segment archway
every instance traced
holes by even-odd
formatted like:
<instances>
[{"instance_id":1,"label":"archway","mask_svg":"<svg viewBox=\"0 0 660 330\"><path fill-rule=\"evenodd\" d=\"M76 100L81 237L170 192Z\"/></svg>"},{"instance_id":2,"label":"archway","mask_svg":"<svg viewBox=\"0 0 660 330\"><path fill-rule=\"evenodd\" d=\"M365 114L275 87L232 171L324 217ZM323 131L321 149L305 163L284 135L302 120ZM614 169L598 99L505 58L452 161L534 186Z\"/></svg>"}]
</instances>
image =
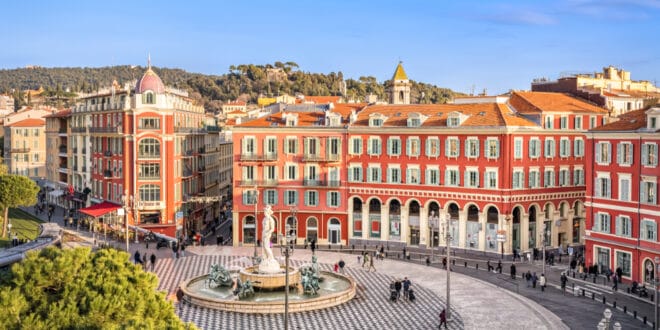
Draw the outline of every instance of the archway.
<instances>
[{"instance_id":1,"label":"archway","mask_svg":"<svg viewBox=\"0 0 660 330\"><path fill-rule=\"evenodd\" d=\"M439 240L440 236L439 233L442 222L440 218L440 205L436 202L431 202L429 205L428 221L429 243L430 247L436 247L440 244Z\"/></svg>"},{"instance_id":2,"label":"archway","mask_svg":"<svg viewBox=\"0 0 660 330\"><path fill-rule=\"evenodd\" d=\"M643 282L652 286L655 276L655 268L654 263L650 258L649 260L648 258L644 260L643 265Z\"/></svg>"},{"instance_id":3,"label":"archway","mask_svg":"<svg viewBox=\"0 0 660 330\"><path fill-rule=\"evenodd\" d=\"M309 217L307 221L307 229L306 238L308 242L316 241L318 244L318 222L316 218L314 217Z\"/></svg>"},{"instance_id":4,"label":"archway","mask_svg":"<svg viewBox=\"0 0 660 330\"><path fill-rule=\"evenodd\" d=\"M410 245L419 245L420 237L420 204L414 200L409 203L408 212L408 220L410 235Z\"/></svg>"},{"instance_id":5,"label":"archway","mask_svg":"<svg viewBox=\"0 0 660 330\"><path fill-rule=\"evenodd\" d=\"M459 207L456 203L452 203L447 206L450 220L450 245L455 246L459 246Z\"/></svg>"},{"instance_id":6,"label":"archway","mask_svg":"<svg viewBox=\"0 0 660 330\"><path fill-rule=\"evenodd\" d=\"M528 241L528 249L532 249L536 247L536 223L537 225L536 217L537 211L536 213L536 208L533 204L529 209L529 216Z\"/></svg>"},{"instance_id":7,"label":"archway","mask_svg":"<svg viewBox=\"0 0 660 330\"><path fill-rule=\"evenodd\" d=\"M572 228L572 238L573 236L572 243L580 243L581 239L581 231L582 233L581 227L584 220L584 208L579 200L574 203L573 209L574 215L573 213Z\"/></svg>"},{"instance_id":8,"label":"archway","mask_svg":"<svg viewBox=\"0 0 660 330\"><path fill-rule=\"evenodd\" d=\"M395 199L389 202L389 216L390 238L398 241L400 239L401 225L401 202Z\"/></svg>"},{"instance_id":9,"label":"archway","mask_svg":"<svg viewBox=\"0 0 660 330\"><path fill-rule=\"evenodd\" d=\"M521 241L521 231L520 233L521 227L520 229L521 221L521 208L519 207L515 207L512 216L513 216L512 223L512 248L515 250L519 251L520 249Z\"/></svg>"},{"instance_id":10,"label":"archway","mask_svg":"<svg viewBox=\"0 0 660 330\"><path fill-rule=\"evenodd\" d=\"M467 221L467 248L479 248L479 233L482 229L482 225L479 222L479 211L478 207L474 205L470 205L468 208Z\"/></svg>"},{"instance_id":11,"label":"archway","mask_svg":"<svg viewBox=\"0 0 660 330\"><path fill-rule=\"evenodd\" d=\"M380 223L381 219L381 203L378 199L374 199L370 200L369 205L369 211L370 233L370 238L376 238L381 239L381 229L380 231L381 225Z\"/></svg>"},{"instance_id":12,"label":"archway","mask_svg":"<svg viewBox=\"0 0 660 330\"><path fill-rule=\"evenodd\" d=\"M341 225L339 220L335 218L331 218L328 222L328 243L331 244L340 244L341 242Z\"/></svg>"},{"instance_id":13,"label":"archway","mask_svg":"<svg viewBox=\"0 0 660 330\"><path fill-rule=\"evenodd\" d=\"M255 243L256 233L256 222L254 217L250 215L251 216L246 216L243 221L243 244L253 244Z\"/></svg>"},{"instance_id":14,"label":"archway","mask_svg":"<svg viewBox=\"0 0 660 330\"><path fill-rule=\"evenodd\" d=\"M298 236L297 234L297 230L298 226L297 223L297 219L295 216L291 215L287 218L286 223L286 227L285 227L287 232L286 234L288 237L291 243L295 244L296 241Z\"/></svg>"},{"instance_id":15,"label":"archway","mask_svg":"<svg viewBox=\"0 0 660 330\"><path fill-rule=\"evenodd\" d=\"M492 206L487 209L486 238L486 251L497 251L497 234L499 218L499 213L496 207Z\"/></svg>"},{"instance_id":16,"label":"archway","mask_svg":"<svg viewBox=\"0 0 660 330\"><path fill-rule=\"evenodd\" d=\"M543 235L543 242L546 247L551 245L552 236L552 224L554 205L548 202L544 207L544 212Z\"/></svg>"},{"instance_id":17,"label":"archway","mask_svg":"<svg viewBox=\"0 0 660 330\"><path fill-rule=\"evenodd\" d=\"M352 210L353 220L353 237L362 237L362 230L363 224L362 226L363 221L362 212L363 204L361 199L357 197L353 197L353 206Z\"/></svg>"}]
</instances>

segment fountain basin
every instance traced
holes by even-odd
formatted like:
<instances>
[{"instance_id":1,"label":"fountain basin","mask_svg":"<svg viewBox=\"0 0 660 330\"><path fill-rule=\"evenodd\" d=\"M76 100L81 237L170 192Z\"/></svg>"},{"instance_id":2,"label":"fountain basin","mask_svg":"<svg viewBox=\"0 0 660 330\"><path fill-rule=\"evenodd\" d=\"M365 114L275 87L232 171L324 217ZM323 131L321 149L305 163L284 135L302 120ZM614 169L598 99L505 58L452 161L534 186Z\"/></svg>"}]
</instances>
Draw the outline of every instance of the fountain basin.
<instances>
[{"instance_id":1,"label":"fountain basin","mask_svg":"<svg viewBox=\"0 0 660 330\"><path fill-rule=\"evenodd\" d=\"M180 286L183 293L183 301L197 306L233 312L252 314L273 314L284 313L284 290L278 291L268 290L262 291L256 288L254 296L239 300L231 293L232 289L226 287L210 289L205 283L208 276L204 275L183 281ZM290 289L288 308L288 312L301 312L322 309L342 304L352 299L356 292L356 282L351 278L335 273L321 271L321 276L324 280L320 283L321 288L318 295L307 295L295 289ZM292 285L298 283L292 281ZM283 273L279 275L284 277Z\"/></svg>"},{"instance_id":2,"label":"fountain basin","mask_svg":"<svg viewBox=\"0 0 660 330\"><path fill-rule=\"evenodd\" d=\"M281 272L271 274L258 272L258 266L245 268L240 270L239 275L242 282L251 281L254 288L267 289L271 290L285 287L285 280L284 267L280 267ZM301 280L301 274L299 270L289 266L289 287L296 286Z\"/></svg>"}]
</instances>

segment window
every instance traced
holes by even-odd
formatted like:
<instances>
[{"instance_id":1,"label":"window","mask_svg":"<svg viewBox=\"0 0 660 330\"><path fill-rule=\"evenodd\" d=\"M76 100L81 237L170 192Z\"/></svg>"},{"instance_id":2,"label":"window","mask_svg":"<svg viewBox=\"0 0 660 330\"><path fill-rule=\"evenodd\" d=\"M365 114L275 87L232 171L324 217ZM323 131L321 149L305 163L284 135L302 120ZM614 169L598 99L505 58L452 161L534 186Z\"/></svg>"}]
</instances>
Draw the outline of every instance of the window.
<instances>
[{"instance_id":1,"label":"window","mask_svg":"<svg viewBox=\"0 0 660 330\"><path fill-rule=\"evenodd\" d=\"M555 172L553 168L546 168L544 171L544 186L547 187L554 187L555 185Z\"/></svg>"},{"instance_id":2,"label":"window","mask_svg":"<svg viewBox=\"0 0 660 330\"><path fill-rule=\"evenodd\" d=\"M521 137L516 137L514 140L514 159L522 159L523 157L523 150L522 152L523 146L523 141Z\"/></svg>"},{"instance_id":3,"label":"window","mask_svg":"<svg viewBox=\"0 0 660 330\"><path fill-rule=\"evenodd\" d=\"M407 168L407 174L406 183L411 184L419 184L421 176L420 175L420 169L418 168L409 168L411 167Z\"/></svg>"},{"instance_id":4,"label":"window","mask_svg":"<svg viewBox=\"0 0 660 330\"><path fill-rule=\"evenodd\" d=\"M350 153L354 155L358 155L362 154L362 139L358 137L352 137L350 141L351 148L350 149Z\"/></svg>"},{"instance_id":5,"label":"window","mask_svg":"<svg viewBox=\"0 0 660 330\"><path fill-rule=\"evenodd\" d=\"M401 139L398 137L389 137L388 140L388 148L387 146L389 156L399 156L401 153Z\"/></svg>"},{"instance_id":6,"label":"window","mask_svg":"<svg viewBox=\"0 0 660 330\"><path fill-rule=\"evenodd\" d=\"M306 165L304 169L305 173L304 174L304 179L310 181L315 181L319 180L319 175L320 171L318 165Z\"/></svg>"},{"instance_id":7,"label":"window","mask_svg":"<svg viewBox=\"0 0 660 330\"><path fill-rule=\"evenodd\" d=\"M447 168L445 172L445 185L448 186L458 186L460 185L459 178L459 170L456 168Z\"/></svg>"},{"instance_id":8,"label":"window","mask_svg":"<svg viewBox=\"0 0 660 330\"><path fill-rule=\"evenodd\" d=\"M612 197L611 196L611 191L610 178L608 177L601 176L596 178L595 192L594 193L595 197L608 198Z\"/></svg>"},{"instance_id":9,"label":"window","mask_svg":"<svg viewBox=\"0 0 660 330\"><path fill-rule=\"evenodd\" d=\"M373 118L371 119L370 120L370 127L381 127L383 124L383 119L377 118Z\"/></svg>"},{"instance_id":10,"label":"window","mask_svg":"<svg viewBox=\"0 0 660 330\"><path fill-rule=\"evenodd\" d=\"M539 139L537 138L531 138L529 142L529 157L532 158L538 158L540 155L541 144Z\"/></svg>"},{"instance_id":11,"label":"window","mask_svg":"<svg viewBox=\"0 0 660 330\"><path fill-rule=\"evenodd\" d=\"M254 137L244 137L243 140L243 154L246 155L251 155L256 153L256 142Z\"/></svg>"},{"instance_id":12,"label":"window","mask_svg":"<svg viewBox=\"0 0 660 330\"><path fill-rule=\"evenodd\" d=\"M284 192L285 200L285 205L289 206L293 205L294 206L298 204L298 192L295 190L287 190Z\"/></svg>"},{"instance_id":13,"label":"window","mask_svg":"<svg viewBox=\"0 0 660 330\"><path fill-rule=\"evenodd\" d=\"M457 116L450 116L447 120L447 126L450 127L456 127L460 126L460 118Z\"/></svg>"},{"instance_id":14,"label":"window","mask_svg":"<svg viewBox=\"0 0 660 330\"><path fill-rule=\"evenodd\" d=\"M265 153L272 156L277 154L277 139L274 137L266 137L264 140L264 145Z\"/></svg>"},{"instance_id":15,"label":"window","mask_svg":"<svg viewBox=\"0 0 660 330\"><path fill-rule=\"evenodd\" d=\"M277 167L275 166L270 165L268 166L264 166L264 179L268 181L278 180L277 179Z\"/></svg>"},{"instance_id":16,"label":"window","mask_svg":"<svg viewBox=\"0 0 660 330\"><path fill-rule=\"evenodd\" d=\"M640 203L649 204L656 204L656 178L643 178L641 183L640 192Z\"/></svg>"},{"instance_id":17,"label":"window","mask_svg":"<svg viewBox=\"0 0 660 330\"><path fill-rule=\"evenodd\" d=\"M631 237L631 221L630 217L626 216L617 216L615 220L615 232L617 236Z\"/></svg>"},{"instance_id":18,"label":"window","mask_svg":"<svg viewBox=\"0 0 660 330\"><path fill-rule=\"evenodd\" d=\"M618 185L619 191L618 196L620 201L630 201L631 189L631 178L630 176L626 176L620 175L619 180L619 187Z\"/></svg>"},{"instance_id":19,"label":"window","mask_svg":"<svg viewBox=\"0 0 660 330\"><path fill-rule=\"evenodd\" d=\"M576 168L575 170L574 168L573 179L573 185L578 186L583 186L584 184L584 170L581 168Z\"/></svg>"},{"instance_id":20,"label":"window","mask_svg":"<svg viewBox=\"0 0 660 330\"><path fill-rule=\"evenodd\" d=\"M160 129L160 119L158 118L140 118L139 124L139 128L142 129Z\"/></svg>"},{"instance_id":21,"label":"window","mask_svg":"<svg viewBox=\"0 0 660 330\"><path fill-rule=\"evenodd\" d=\"M644 143L642 146L642 165L649 167L654 167L658 165L658 149L657 144L653 143Z\"/></svg>"},{"instance_id":22,"label":"window","mask_svg":"<svg viewBox=\"0 0 660 330\"><path fill-rule=\"evenodd\" d=\"M596 231L604 233L610 233L610 215L606 213L600 213L600 212L596 214L594 222L594 226L593 230Z\"/></svg>"},{"instance_id":23,"label":"window","mask_svg":"<svg viewBox=\"0 0 660 330\"><path fill-rule=\"evenodd\" d=\"M160 164L158 163L141 163L143 164L139 164L138 173L138 178L141 179L159 179L160 177Z\"/></svg>"},{"instance_id":24,"label":"window","mask_svg":"<svg viewBox=\"0 0 660 330\"><path fill-rule=\"evenodd\" d=\"M617 163L620 165L632 165L633 149L632 143L628 142L622 142L618 144L617 149Z\"/></svg>"},{"instance_id":25,"label":"window","mask_svg":"<svg viewBox=\"0 0 660 330\"><path fill-rule=\"evenodd\" d=\"M148 185L144 185L140 186L139 191L140 202L141 201L160 201L160 187L157 185L150 184Z\"/></svg>"},{"instance_id":26,"label":"window","mask_svg":"<svg viewBox=\"0 0 660 330\"><path fill-rule=\"evenodd\" d=\"M496 170L487 170L484 175L484 182L485 188L497 189L497 182L498 174Z\"/></svg>"},{"instance_id":27,"label":"window","mask_svg":"<svg viewBox=\"0 0 660 330\"><path fill-rule=\"evenodd\" d=\"M560 129L568 129L568 117L564 115L560 117Z\"/></svg>"},{"instance_id":28,"label":"window","mask_svg":"<svg viewBox=\"0 0 660 330\"><path fill-rule=\"evenodd\" d=\"M582 129L582 116L575 116L574 121L575 130L576 129Z\"/></svg>"},{"instance_id":29,"label":"window","mask_svg":"<svg viewBox=\"0 0 660 330\"><path fill-rule=\"evenodd\" d=\"M608 142L598 142L596 145L596 155L595 153L596 162L600 164L609 164L611 161L611 144Z\"/></svg>"},{"instance_id":30,"label":"window","mask_svg":"<svg viewBox=\"0 0 660 330\"><path fill-rule=\"evenodd\" d=\"M348 176L348 180L351 182L362 182L362 167L358 165L351 165L349 168Z\"/></svg>"},{"instance_id":31,"label":"window","mask_svg":"<svg viewBox=\"0 0 660 330\"><path fill-rule=\"evenodd\" d=\"M549 129L553 129L554 127L554 120L553 116L550 115L546 115L545 117L545 121L544 128Z\"/></svg>"},{"instance_id":32,"label":"window","mask_svg":"<svg viewBox=\"0 0 660 330\"><path fill-rule=\"evenodd\" d=\"M408 121L407 126L410 127L420 127L421 125L421 120L418 118L409 118Z\"/></svg>"},{"instance_id":33,"label":"window","mask_svg":"<svg viewBox=\"0 0 660 330\"><path fill-rule=\"evenodd\" d=\"M318 206L318 192L314 190L309 190L305 192L305 205L308 206Z\"/></svg>"},{"instance_id":34,"label":"window","mask_svg":"<svg viewBox=\"0 0 660 330\"><path fill-rule=\"evenodd\" d=\"M430 168L426 170L426 184L429 185L439 185L439 176L440 174L438 169L436 168L430 169Z\"/></svg>"},{"instance_id":35,"label":"window","mask_svg":"<svg viewBox=\"0 0 660 330\"><path fill-rule=\"evenodd\" d=\"M296 180L298 176L297 173L297 165L291 164L287 164L289 165L285 165L286 172L285 176L286 180Z\"/></svg>"},{"instance_id":36,"label":"window","mask_svg":"<svg viewBox=\"0 0 660 330\"><path fill-rule=\"evenodd\" d=\"M479 173L478 169L466 169L464 173L465 177L464 184L465 187L479 187Z\"/></svg>"},{"instance_id":37,"label":"window","mask_svg":"<svg viewBox=\"0 0 660 330\"><path fill-rule=\"evenodd\" d=\"M327 192L327 205L330 207L339 207L340 205L340 193L336 191L331 191Z\"/></svg>"},{"instance_id":38,"label":"window","mask_svg":"<svg viewBox=\"0 0 660 330\"><path fill-rule=\"evenodd\" d=\"M145 104L155 104L155 97L153 93L151 92L146 92L143 96L142 102Z\"/></svg>"},{"instance_id":39,"label":"window","mask_svg":"<svg viewBox=\"0 0 660 330\"><path fill-rule=\"evenodd\" d=\"M328 154L332 156L336 156L340 154L341 152L341 140L337 137L331 137L329 138L328 139Z\"/></svg>"},{"instance_id":40,"label":"window","mask_svg":"<svg viewBox=\"0 0 660 330\"><path fill-rule=\"evenodd\" d=\"M529 180L528 184L529 188L539 188L540 184L540 178L539 171L537 170L530 170L529 173Z\"/></svg>"},{"instance_id":41,"label":"window","mask_svg":"<svg viewBox=\"0 0 660 330\"><path fill-rule=\"evenodd\" d=\"M552 158L556 156L555 143L554 139L550 138L546 138L545 143L544 152L544 156L547 158Z\"/></svg>"},{"instance_id":42,"label":"window","mask_svg":"<svg viewBox=\"0 0 660 330\"><path fill-rule=\"evenodd\" d=\"M264 191L264 200L263 202L268 205L277 205L278 201L277 200L277 190L269 189Z\"/></svg>"},{"instance_id":43,"label":"window","mask_svg":"<svg viewBox=\"0 0 660 330\"><path fill-rule=\"evenodd\" d=\"M426 155L429 157L438 157L440 153L440 142L438 138L434 138L430 137L426 139Z\"/></svg>"},{"instance_id":44,"label":"window","mask_svg":"<svg viewBox=\"0 0 660 330\"><path fill-rule=\"evenodd\" d=\"M616 264L617 268L620 267L622 271L622 276L629 277L631 276L631 262L632 258L630 253L622 251L616 251Z\"/></svg>"},{"instance_id":45,"label":"window","mask_svg":"<svg viewBox=\"0 0 660 330\"><path fill-rule=\"evenodd\" d=\"M596 119L598 119L594 116L591 116L590 119L590 129L592 129L596 127Z\"/></svg>"},{"instance_id":46,"label":"window","mask_svg":"<svg viewBox=\"0 0 660 330\"><path fill-rule=\"evenodd\" d=\"M309 137L304 139L304 150L305 156L317 156L319 153L319 142L318 138L315 138Z\"/></svg>"},{"instance_id":47,"label":"window","mask_svg":"<svg viewBox=\"0 0 660 330\"><path fill-rule=\"evenodd\" d=\"M574 153L575 157L583 157L584 155L584 141L581 139L583 138L576 138L574 141Z\"/></svg>"},{"instance_id":48,"label":"window","mask_svg":"<svg viewBox=\"0 0 660 330\"><path fill-rule=\"evenodd\" d=\"M499 141L495 139L490 139L490 138L486 140L486 143L484 152L486 156L486 158L493 159L497 159L499 156Z\"/></svg>"},{"instance_id":49,"label":"window","mask_svg":"<svg viewBox=\"0 0 660 330\"><path fill-rule=\"evenodd\" d=\"M569 186L571 182L570 179L570 172L568 168L561 168L559 174L559 186L563 187L565 186Z\"/></svg>"},{"instance_id":50,"label":"window","mask_svg":"<svg viewBox=\"0 0 660 330\"><path fill-rule=\"evenodd\" d=\"M381 154L381 141L379 137L370 137L368 143L367 155L373 155L377 156Z\"/></svg>"},{"instance_id":51,"label":"window","mask_svg":"<svg viewBox=\"0 0 660 330\"><path fill-rule=\"evenodd\" d=\"M458 138L456 137L448 137L446 141L445 153L446 157L458 157L460 153L460 142Z\"/></svg>"},{"instance_id":52,"label":"window","mask_svg":"<svg viewBox=\"0 0 660 330\"><path fill-rule=\"evenodd\" d=\"M465 143L466 143L465 152L465 157L471 158L475 158L479 157L479 140L475 138L468 138Z\"/></svg>"},{"instance_id":53,"label":"window","mask_svg":"<svg viewBox=\"0 0 660 330\"><path fill-rule=\"evenodd\" d=\"M641 222L640 239L648 241L656 242L657 240L657 225L655 221L647 219L643 219Z\"/></svg>"},{"instance_id":54,"label":"window","mask_svg":"<svg viewBox=\"0 0 660 330\"><path fill-rule=\"evenodd\" d=\"M417 157L420 155L421 143L420 139L417 137L409 137L407 140L407 155L410 157Z\"/></svg>"},{"instance_id":55,"label":"window","mask_svg":"<svg viewBox=\"0 0 660 330\"><path fill-rule=\"evenodd\" d=\"M140 140L139 145L138 157L145 158L160 158L160 143L157 139L151 138L147 138Z\"/></svg>"},{"instance_id":56,"label":"window","mask_svg":"<svg viewBox=\"0 0 660 330\"><path fill-rule=\"evenodd\" d=\"M571 150L570 149L570 140L567 138L562 137L560 141L560 157L565 158L570 157Z\"/></svg>"},{"instance_id":57,"label":"window","mask_svg":"<svg viewBox=\"0 0 660 330\"><path fill-rule=\"evenodd\" d=\"M524 187L524 171L521 169L517 169L519 170L514 170L512 180L512 189L523 189Z\"/></svg>"},{"instance_id":58,"label":"window","mask_svg":"<svg viewBox=\"0 0 660 330\"><path fill-rule=\"evenodd\" d=\"M298 144L297 137L286 137L285 140L285 153L288 154L297 154L298 152Z\"/></svg>"},{"instance_id":59,"label":"window","mask_svg":"<svg viewBox=\"0 0 660 330\"><path fill-rule=\"evenodd\" d=\"M245 181L253 181L255 178L255 170L254 166L243 166L242 169L242 179Z\"/></svg>"},{"instance_id":60,"label":"window","mask_svg":"<svg viewBox=\"0 0 660 330\"><path fill-rule=\"evenodd\" d=\"M367 170L367 182L375 183L379 183L382 182L381 177L381 168L378 166L369 166Z\"/></svg>"},{"instance_id":61,"label":"window","mask_svg":"<svg viewBox=\"0 0 660 330\"><path fill-rule=\"evenodd\" d=\"M401 172L400 168L391 167L387 169L388 173L388 183L401 183Z\"/></svg>"}]
</instances>

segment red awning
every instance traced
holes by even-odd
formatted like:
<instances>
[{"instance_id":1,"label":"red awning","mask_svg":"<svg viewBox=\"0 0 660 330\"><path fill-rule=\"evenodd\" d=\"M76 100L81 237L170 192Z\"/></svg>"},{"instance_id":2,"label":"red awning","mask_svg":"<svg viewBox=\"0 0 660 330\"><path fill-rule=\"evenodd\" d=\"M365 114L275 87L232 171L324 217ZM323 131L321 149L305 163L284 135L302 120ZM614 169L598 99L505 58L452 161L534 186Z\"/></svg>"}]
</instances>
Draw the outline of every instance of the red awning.
<instances>
[{"instance_id":1,"label":"red awning","mask_svg":"<svg viewBox=\"0 0 660 330\"><path fill-rule=\"evenodd\" d=\"M80 209L79 208L79 212L95 217L103 216L104 215L117 210L122 207L119 205L107 202L101 202L103 203L93 205L89 207Z\"/></svg>"}]
</instances>

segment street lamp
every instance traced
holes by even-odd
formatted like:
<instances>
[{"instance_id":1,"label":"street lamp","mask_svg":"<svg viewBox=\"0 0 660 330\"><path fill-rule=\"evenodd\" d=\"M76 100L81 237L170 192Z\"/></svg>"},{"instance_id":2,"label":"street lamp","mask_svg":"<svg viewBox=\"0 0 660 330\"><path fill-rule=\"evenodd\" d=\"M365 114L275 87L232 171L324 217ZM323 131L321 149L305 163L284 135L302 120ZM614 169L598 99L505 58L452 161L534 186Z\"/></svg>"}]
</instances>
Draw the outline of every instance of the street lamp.
<instances>
[{"instance_id":1,"label":"street lamp","mask_svg":"<svg viewBox=\"0 0 660 330\"><path fill-rule=\"evenodd\" d=\"M259 190L258 192L258 188L255 184L254 189L254 214L255 222L254 243L254 250L253 259L255 264L258 256L257 253L257 241L258 233L257 235L258 223L258 209L257 209Z\"/></svg>"},{"instance_id":2,"label":"street lamp","mask_svg":"<svg viewBox=\"0 0 660 330\"><path fill-rule=\"evenodd\" d=\"M654 298L654 326L657 330L657 328L659 324L658 305L658 286L660 278L658 276L658 271L660 271L660 257L656 256L654 259L655 265L654 280L653 284Z\"/></svg>"},{"instance_id":3,"label":"street lamp","mask_svg":"<svg viewBox=\"0 0 660 330\"><path fill-rule=\"evenodd\" d=\"M613 314L611 310L608 308L606 308L603 313L604 318L602 319L601 320L597 326L597 329L602 330L611 330L609 329L617 330L621 330L621 325L618 321L613 324L611 322L612 314Z\"/></svg>"},{"instance_id":4,"label":"street lamp","mask_svg":"<svg viewBox=\"0 0 660 330\"><path fill-rule=\"evenodd\" d=\"M546 253L546 232L544 228L543 234L542 232L540 235L540 239L542 246L542 258L543 262L542 267L542 274L545 274L546 272L546 257L545 259Z\"/></svg>"},{"instance_id":5,"label":"street lamp","mask_svg":"<svg viewBox=\"0 0 660 330\"><path fill-rule=\"evenodd\" d=\"M429 217L429 233L430 231L429 240L429 245L431 249L431 254L430 261L433 262L434 256L434 250L433 243L435 236L435 230L434 230L438 225L439 227L439 219L438 215L435 215L435 211L431 209Z\"/></svg>"},{"instance_id":6,"label":"street lamp","mask_svg":"<svg viewBox=\"0 0 660 330\"><path fill-rule=\"evenodd\" d=\"M295 246L297 239L298 235L297 234L297 220L296 216L298 209L294 205L290 207L290 217L292 220L292 225L296 228L290 228L292 227L288 224L288 220L285 226L286 231L286 235L293 236L290 240L290 244L294 244Z\"/></svg>"},{"instance_id":7,"label":"street lamp","mask_svg":"<svg viewBox=\"0 0 660 330\"><path fill-rule=\"evenodd\" d=\"M285 257L285 300L284 323L284 330L288 330L288 312L289 282L289 257L293 255L294 249L294 245L290 243L292 242L292 237L288 233L288 229L283 229L284 233L280 237L280 251ZM290 210L295 214L295 208Z\"/></svg>"},{"instance_id":8,"label":"street lamp","mask_svg":"<svg viewBox=\"0 0 660 330\"><path fill-rule=\"evenodd\" d=\"M447 302L446 313L446 321L448 322L450 319L450 283L451 265L450 242L452 238L450 232L450 227L451 215L447 214L445 218L444 230L445 232L446 253L447 265L446 270L447 274L446 287L446 298Z\"/></svg>"}]
</instances>

